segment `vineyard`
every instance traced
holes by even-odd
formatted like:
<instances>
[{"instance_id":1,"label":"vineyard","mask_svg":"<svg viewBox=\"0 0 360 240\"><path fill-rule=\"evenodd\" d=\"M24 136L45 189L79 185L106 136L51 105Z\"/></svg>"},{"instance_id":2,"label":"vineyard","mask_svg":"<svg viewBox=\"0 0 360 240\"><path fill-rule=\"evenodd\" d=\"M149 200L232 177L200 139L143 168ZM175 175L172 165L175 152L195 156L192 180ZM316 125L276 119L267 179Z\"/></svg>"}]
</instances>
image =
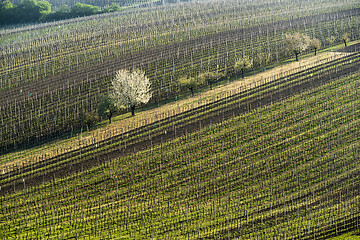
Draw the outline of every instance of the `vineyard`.
<instances>
[{"instance_id":1,"label":"vineyard","mask_svg":"<svg viewBox=\"0 0 360 240\"><path fill-rule=\"evenodd\" d=\"M41 181L45 178L52 178L63 176L76 169L92 166L109 158L109 153L113 156L138 150L149 144L158 144L172 137L176 137L201 125L207 125L218 122L255 107L268 104L288 95L330 80L329 76L340 76L358 69L358 64L360 57L359 53L354 53L342 58L333 60L326 64L317 65L290 75L280 76L276 79L268 78L253 82L251 86L241 85L237 88L228 90L220 95L205 99L196 104L176 110L169 110L153 117L148 115L146 119L138 119L136 126L133 121L99 135L98 129L84 139L77 139L70 144L51 153L38 155L31 153L32 157L27 156L22 162L15 162L19 155L3 159L4 165L0 182L6 182L7 188L16 189L15 185L24 185L20 180L26 178L28 183ZM38 171L44 167L47 177L43 175L44 171ZM6 189L4 184L1 189Z\"/></svg>"},{"instance_id":2,"label":"vineyard","mask_svg":"<svg viewBox=\"0 0 360 240\"><path fill-rule=\"evenodd\" d=\"M53 178L40 185L27 181L27 174L23 173L21 182L26 188L7 194L1 196L1 226L2 238L7 239L15 235L21 238L54 238L137 239L195 239L203 237L208 239L241 238L322 239L355 229L359 227L359 142L359 61L349 60L347 65L343 62L328 65L332 72L315 69L278 79L210 103L199 109L191 109L192 114L183 113L172 129L179 129L188 123L190 133L185 133L173 140L165 141L166 126L173 127L165 121L158 128L164 139L146 150L127 154L119 158L111 156L111 148L124 149L122 141L109 141L104 147L109 161L102 160L100 165L62 178ZM51 172L51 168L38 168L44 178ZM99 152L88 150L89 157ZM86 150L79 155L86 157ZM75 162L66 164L77 167Z\"/></svg>"},{"instance_id":3,"label":"vineyard","mask_svg":"<svg viewBox=\"0 0 360 240\"><path fill-rule=\"evenodd\" d=\"M56 136L63 136L63 132L72 132L85 127L84 120L85 113L95 114L99 102L108 90L110 81L116 71L123 68L138 68L144 71L152 81L153 95L150 104L166 100L176 99L183 91L179 86L178 79L183 76L196 76L205 72L222 72L226 79L234 75L234 62L243 55L251 56L254 62L254 72L269 65L290 58L289 54L285 51L283 42L284 34L294 32L303 32L320 39L324 46L331 46L327 38L334 37L336 43L340 43L340 35L346 32L350 33L352 39L359 39L359 5L351 2L344 3L323 1L315 4L307 2L299 6L290 0L288 5L274 1L272 8L260 1L253 5L240 4L234 0L221 5L216 2L206 5L193 3L164 7L141 9L102 16L86 18L19 29L0 31L2 57L0 61L0 115L1 119L0 142L2 153L41 143Z\"/></svg>"},{"instance_id":4,"label":"vineyard","mask_svg":"<svg viewBox=\"0 0 360 240\"><path fill-rule=\"evenodd\" d=\"M136 7L147 6L153 4L171 3L173 1L169 0L164 1L156 0L117 0L113 1L105 0L100 1L92 0L80 0L82 1L68 0L63 1L55 0L50 0L48 1L52 6L52 7L56 9L64 5L71 6L79 2L92 5L103 7L109 5L111 5L111 3L115 3L121 6L126 7ZM17 4L21 2L22 1L16 0L12 2L16 4Z\"/></svg>"},{"instance_id":5,"label":"vineyard","mask_svg":"<svg viewBox=\"0 0 360 240\"><path fill-rule=\"evenodd\" d=\"M327 239L344 234L348 237L359 235L360 199L359 131L360 127L360 37L359 33L360 5L356 0L306 1L236 1L164 1L179 3L155 6L74 19L0 30L0 239L265 239ZM85 118L97 114L99 103L109 91L113 77L118 69L140 69L149 77L153 93L149 103L140 106L134 117L124 110L109 124L100 119L90 126ZM310 47L302 53L298 62L286 48L285 37L293 33L302 33L321 42L317 56ZM182 87L179 80L184 77L194 78L204 73L220 73L222 77L212 86L205 82L195 88L195 96ZM251 59L252 64L242 77L236 69L236 61L243 57Z\"/></svg>"}]
</instances>

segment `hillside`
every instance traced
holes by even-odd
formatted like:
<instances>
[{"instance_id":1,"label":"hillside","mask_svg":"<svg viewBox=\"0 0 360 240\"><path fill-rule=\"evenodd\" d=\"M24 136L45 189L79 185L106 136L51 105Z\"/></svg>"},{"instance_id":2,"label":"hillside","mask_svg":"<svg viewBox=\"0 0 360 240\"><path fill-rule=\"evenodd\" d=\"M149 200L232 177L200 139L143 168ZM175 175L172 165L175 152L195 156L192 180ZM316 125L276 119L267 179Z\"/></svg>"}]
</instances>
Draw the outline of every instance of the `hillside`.
<instances>
[{"instance_id":1,"label":"hillside","mask_svg":"<svg viewBox=\"0 0 360 240\"><path fill-rule=\"evenodd\" d=\"M230 98L228 104L221 104L219 113L225 113L230 109L233 113L218 124L202 125L199 130L135 153L105 161L99 166L60 179L56 178L48 182L1 196L1 232L4 239L14 236L33 238L55 238L60 236L66 238L123 239L197 239L254 238L267 239L273 237L284 239L322 239L358 228L359 210L359 134L359 96L358 92L360 80L358 64L351 64L354 74L337 78L341 65L348 72L346 64L330 64L333 73L322 78L308 70L302 77L298 75L284 84L270 82L261 89L250 90L247 100L259 95L266 103L266 94L272 92L275 97L277 88L285 90L289 87L310 82L312 87L307 89L303 87L301 93L281 98L268 104L238 112L233 110ZM236 106L242 106L244 99L240 97L233 100ZM312 79L319 79L318 84L306 79L306 75ZM195 119L201 119L201 114L196 114ZM39 171L49 171L46 167ZM207 111L205 117L212 113Z\"/></svg>"},{"instance_id":2,"label":"hillside","mask_svg":"<svg viewBox=\"0 0 360 240\"><path fill-rule=\"evenodd\" d=\"M211 239L255 239L350 240L359 238L360 196L360 96L360 3L355 0L330 0L310 1L276 0L182 1L177 4L156 4L164 1L152 1L152 6L99 15L0 30L0 239ZM152 96L137 106L135 115L127 109L117 110L111 120L98 115L99 103L111 94L114 74L121 69L142 71L150 81ZM127 4L146 1L130 0Z\"/></svg>"},{"instance_id":3,"label":"hillside","mask_svg":"<svg viewBox=\"0 0 360 240\"><path fill-rule=\"evenodd\" d=\"M179 77L195 77L202 73L213 72L221 72L224 80L234 76L234 65L236 60L244 55L251 56L254 64L252 72L293 57L285 48L283 39L284 35L297 31L319 39L325 49L341 42L342 33L351 33L351 40L359 40L359 2L354 0L346 2L338 0L314 2L306 1L299 6L293 1L280 2L275 1L265 3L261 0L242 3L234 0L222 3L217 1L180 4L149 8L63 21L59 21L0 31L0 52L2 56L0 62L0 153L4 153L43 144L52 139L85 127L85 114L96 115L98 104L109 89L110 82L116 71L125 68L138 68L146 72L152 83L153 97L149 104L175 99L186 91L179 85Z\"/></svg>"}]
</instances>

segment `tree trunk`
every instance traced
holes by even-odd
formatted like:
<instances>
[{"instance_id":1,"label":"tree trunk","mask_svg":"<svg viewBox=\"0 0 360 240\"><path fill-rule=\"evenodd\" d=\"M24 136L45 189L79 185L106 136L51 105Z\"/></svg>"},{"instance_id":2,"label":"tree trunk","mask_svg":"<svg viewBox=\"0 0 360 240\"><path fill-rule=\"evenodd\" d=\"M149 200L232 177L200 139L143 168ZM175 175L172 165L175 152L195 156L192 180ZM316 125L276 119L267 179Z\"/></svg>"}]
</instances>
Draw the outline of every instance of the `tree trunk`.
<instances>
[{"instance_id":1,"label":"tree trunk","mask_svg":"<svg viewBox=\"0 0 360 240\"><path fill-rule=\"evenodd\" d=\"M296 52L293 52L295 53L296 61L300 61L298 59L298 54L300 53Z\"/></svg>"},{"instance_id":2,"label":"tree trunk","mask_svg":"<svg viewBox=\"0 0 360 240\"><path fill-rule=\"evenodd\" d=\"M347 43L345 39L344 41L345 47L347 47Z\"/></svg>"},{"instance_id":3,"label":"tree trunk","mask_svg":"<svg viewBox=\"0 0 360 240\"><path fill-rule=\"evenodd\" d=\"M113 113L112 114L111 110L107 116L109 120L109 124L111 124L111 120Z\"/></svg>"},{"instance_id":4,"label":"tree trunk","mask_svg":"<svg viewBox=\"0 0 360 240\"><path fill-rule=\"evenodd\" d=\"M313 49L315 50L315 57L317 54L317 48Z\"/></svg>"},{"instance_id":5,"label":"tree trunk","mask_svg":"<svg viewBox=\"0 0 360 240\"><path fill-rule=\"evenodd\" d=\"M131 113L133 117L135 114L135 106L131 106L130 109L131 107Z\"/></svg>"},{"instance_id":6,"label":"tree trunk","mask_svg":"<svg viewBox=\"0 0 360 240\"><path fill-rule=\"evenodd\" d=\"M243 79L244 77L244 69L241 69L242 77Z\"/></svg>"},{"instance_id":7,"label":"tree trunk","mask_svg":"<svg viewBox=\"0 0 360 240\"><path fill-rule=\"evenodd\" d=\"M194 89L191 87L190 90L193 97L194 95Z\"/></svg>"}]
</instances>

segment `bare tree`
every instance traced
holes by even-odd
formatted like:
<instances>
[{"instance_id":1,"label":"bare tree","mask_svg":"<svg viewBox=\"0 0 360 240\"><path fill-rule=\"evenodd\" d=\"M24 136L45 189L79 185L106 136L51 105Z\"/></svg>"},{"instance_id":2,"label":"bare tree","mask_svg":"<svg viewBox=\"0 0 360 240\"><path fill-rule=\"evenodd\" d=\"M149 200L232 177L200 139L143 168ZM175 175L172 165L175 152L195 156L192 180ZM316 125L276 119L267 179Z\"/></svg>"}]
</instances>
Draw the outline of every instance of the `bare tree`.
<instances>
[{"instance_id":1,"label":"bare tree","mask_svg":"<svg viewBox=\"0 0 360 240\"><path fill-rule=\"evenodd\" d=\"M291 52L295 55L296 59L297 62L298 60L298 55L302 52L306 50L309 46L310 42L310 38L308 35L299 33L296 33L292 34L286 34L285 37L285 46L287 51Z\"/></svg>"},{"instance_id":2,"label":"bare tree","mask_svg":"<svg viewBox=\"0 0 360 240\"><path fill-rule=\"evenodd\" d=\"M320 40L317 38L313 38L312 40L311 38L310 47L310 48L314 50L314 55L317 55L317 50L321 48L321 44L322 45Z\"/></svg>"},{"instance_id":3,"label":"bare tree","mask_svg":"<svg viewBox=\"0 0 360 240\"><path fill-rule=\"evenodd\" d=\"M118 107L130 108L133 117L135 114L135 109L137 105L149 103L148 102L152 96L151 85L150 80L146 77L144 72L137 70L130 71L126 70L119 70L116 74L115 78L112 81L112 91L111 96L115 101L115 105Z\"/></svg>"},{"instance_id":4,"label":"bare tree","mask_svg":"<svg viewBox=\"0 0 360 240\"><path fill-rule=\"evenodd\" d=\"M243 79L244 77L244 73L252 68L253 64L253 62L248 56L244 55L243 57L238 59L235 63L235 64L234 68L236 73L240 73L241 71L242 77Z\"/></svg>"}]
</instances>

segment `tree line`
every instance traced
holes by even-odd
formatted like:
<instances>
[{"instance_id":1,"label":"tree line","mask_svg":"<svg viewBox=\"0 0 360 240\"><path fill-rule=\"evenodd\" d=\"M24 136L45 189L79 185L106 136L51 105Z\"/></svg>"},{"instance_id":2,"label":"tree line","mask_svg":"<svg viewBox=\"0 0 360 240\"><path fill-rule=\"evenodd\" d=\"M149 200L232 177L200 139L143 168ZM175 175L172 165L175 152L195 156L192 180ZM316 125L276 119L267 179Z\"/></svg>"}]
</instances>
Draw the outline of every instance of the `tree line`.
<instances>
[{"instance_id":1,"label":"tree line","mask_svg":"<svg viewBox=\"0 0 360 240\"><path fill-rule=\"evenodd\" d=\"M136 106L148 103L152 95L151 84L149 79L145 75L145 73L137 69L130 71L124 69L118 71L112 82L112 87L110 92L105 96L103 98L98 107L98 116L108 118L110 123L112 118L116 112L126 109L131 109L132 116L134 116ZM194 91L197 87L208 84L212 90L212 85L222 79L228 78L233 75L241 74L242 78L244 78L246 72L250 70L254 67L255 63L249 56L243 55L237 59L234 65L234 71L227 76L227 75L221 72L206 72L193 77L184 76L178 80L181 88L190 90L193 97L194 95ZM306 34L296 32L291 34L286 34L284 40L285 47L287 52L295 56L296 61L299 61L298 55L309 49L314 51L315 56L320 48L321 50L322 44L318 38L311 38ZM97 117L91 114L85 116L84 122L90 127L93 123L97 121ZM347 47L347 44L350 40L350 34L346 32L339 38ZM267 54L259 56L257 60L261 65L268 63L268 57ZM332 47L335 42L335 37L331 37L326 40Z\"/></svg>"},{"instance_id":2,"label":"tree line","mask_svg":"<svg viewBox=\"0 0 360 240\"><path fill-rule=\"evenodd\" d=\"M6 0L0 3L0 25L18 24L25 23L41 22L59 20L92 15L117 11L121 11L122 9L119 5L112 3L111 5L105 6L102 10L100 7L82 3L77 3L71 7L66 5L59 7L56 11L52 11L51 8L52 5L47 1L27 0L23 0L17 5L13 4L10 0Z\"/></svg>"}]
</instances>

